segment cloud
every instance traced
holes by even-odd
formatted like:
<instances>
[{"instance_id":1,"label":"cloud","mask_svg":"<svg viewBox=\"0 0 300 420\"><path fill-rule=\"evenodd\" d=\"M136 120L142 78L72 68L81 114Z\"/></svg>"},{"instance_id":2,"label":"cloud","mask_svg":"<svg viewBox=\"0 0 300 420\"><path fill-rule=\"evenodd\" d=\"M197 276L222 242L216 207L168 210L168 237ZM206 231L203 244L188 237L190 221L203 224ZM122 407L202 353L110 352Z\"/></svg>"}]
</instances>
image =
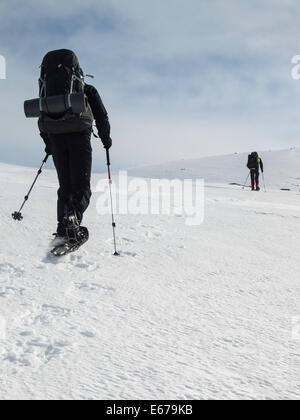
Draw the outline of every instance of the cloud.
<instances>
[{"instance_id":1,"label":"cloud","mask_svg":"<svg viewBox=\"0 0 300 420\"><path fill-rule=\"evenodd\" d=\"M76 50L84 70L95 75L95 81L111 117L115 163L120 166L155 162L252 149L254 143L258 149L299 145L298 105L300 84L290 78L291 57L299 53L298 38L298 25L299 3L295 0L253 0L247 3L236 0L151 0L110 0L64 1L59 4L46 0L42 4L36 0L18 1L3 0L0 5L0 54L6 56L8 80L0 80L1 142L1 160L29 164L38 161L42 148L37 133L35 122L23 119L22 101L37 94L38 67L44 54L49 50L64 47ZM97 159L95 169L103 169Z\"/></svg>"}]
</instances>

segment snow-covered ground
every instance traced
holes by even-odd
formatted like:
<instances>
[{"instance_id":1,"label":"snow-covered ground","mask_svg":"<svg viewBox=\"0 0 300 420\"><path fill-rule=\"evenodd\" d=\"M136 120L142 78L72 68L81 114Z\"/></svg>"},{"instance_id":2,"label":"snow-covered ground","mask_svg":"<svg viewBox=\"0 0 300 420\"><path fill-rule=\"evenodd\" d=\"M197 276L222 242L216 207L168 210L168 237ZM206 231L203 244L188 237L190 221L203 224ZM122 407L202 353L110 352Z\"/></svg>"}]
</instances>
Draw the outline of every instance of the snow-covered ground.
<instances>
[{"instance_id":1,"label":"snow-covered ground","mask_svg":"<svg viewBox=\"0 0 300 420\"><path fill-rule=\"evenodd\" d=\"M50 237L55 228L55 215L57 182L54 171L44 171L23 214L23 222L12 221L11 213L17 209L36 172L32 169L0 164L0 327L0 399L131 399L300 398L300 302L299 298L300 198L299 192L300 164L300 150L263 153L268 193L258 193L227 184L231 182L243 183L247 174L244 154L182 162L131 171L132 175L177 178L203 176L207 182L205 194L205 222L200 226L187 227L182 216L117 216L118 249L122 252L120 257L112 256L113 247L110 216L99 216L96 211L97 192L84 219L90 230L90 241L76 253L59 260L49 257ZM93 175L94 187L101 175ZM292 188L290 192L280 191L280 188ZM6 338L2 329L6 321Z\"/></svg>"}]
</instances>

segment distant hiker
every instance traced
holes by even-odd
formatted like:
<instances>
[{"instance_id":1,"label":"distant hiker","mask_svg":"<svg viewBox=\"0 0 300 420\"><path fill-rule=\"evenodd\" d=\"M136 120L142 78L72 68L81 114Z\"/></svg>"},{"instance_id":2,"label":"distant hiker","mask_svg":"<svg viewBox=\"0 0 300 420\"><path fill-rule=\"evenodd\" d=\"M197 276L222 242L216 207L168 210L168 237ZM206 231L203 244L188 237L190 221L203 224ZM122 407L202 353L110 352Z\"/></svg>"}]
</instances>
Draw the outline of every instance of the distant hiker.
<instances>
[{"instance_id":1,"label":"distant hiker","mask_svg":"<svg viewBox=\"0 0 300 420\"><path fill-rule=\"evenodd\" d=\"M86 108L84 112L76 114L69 109L65 112L53 116L43 112L38 123L41 135L46 145L45 153L52 154L58 177L59 183L57 211L58 224L56 234L56 238L77 241L84 231L88 236L88 229L80 227L84 213L89 206L91 195L91 190L90 186L92 159L91 137L93 120L95 120L99 136L105 148L109 149L113 143L110 137L110 125L107 112L95 87L85 84L83 71L75 54L69 50L63 49L49 52L44 58L41 67L41 73L39 84L41 98L63 95L68 98L70 93L84 93L86 97Z\"/></svg>"},{"instance_id":2,"label":"distant hiker","mask_svg":"<svg viewBox=\"0 0 300 420\"><path fill-rule=\"evenodd\" d=\"M248 161L247 166L250 171L251 179L251 185L252 191L254 191L256 187L256 191L260 191L259 182L259 177L260 173L259 172L259 168L261 169L262 173L264 172L263 163L257 152L252 152L248 157Z\"/></svg>"}]
</instances>

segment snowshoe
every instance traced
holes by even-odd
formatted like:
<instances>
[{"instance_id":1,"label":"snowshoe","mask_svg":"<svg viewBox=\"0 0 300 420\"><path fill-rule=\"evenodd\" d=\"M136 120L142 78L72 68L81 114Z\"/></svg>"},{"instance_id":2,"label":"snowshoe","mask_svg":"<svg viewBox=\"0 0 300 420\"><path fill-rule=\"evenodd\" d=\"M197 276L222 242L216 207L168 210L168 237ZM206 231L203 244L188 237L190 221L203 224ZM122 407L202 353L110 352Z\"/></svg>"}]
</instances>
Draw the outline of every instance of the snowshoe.
<instances>
[{"instance_id":1,"label":"snowshoe","mask_svg":"<svg viewBox=\"0 0 300 420\"><path fill-rule=\"evenodd\" d=\"M57 233L64 233L64 238L63 242L54 247L51 251L52 254L56 256L63 256L75 251L85 243L89 239L89 235L87 227L81 227L75 210L67 210L64 218L63 223L60 227L61 231Z\"/></svg>"},{"instance_id":2,"label":"snowshoe","mask_svg":"<svg viewBox=\"0 0 300 420\"><path fill-rule=\"evenodd\" d=\"M87 228L85 227L79 227L77 232L76 230L76 237L68 238L64 240L66 241L61 244L56 246L51 250L51 254L57 257L65 256L66 255L73 252L77 251L82 245L88 241L89 237L89 233Z\"/></svg>"}]
</instances>

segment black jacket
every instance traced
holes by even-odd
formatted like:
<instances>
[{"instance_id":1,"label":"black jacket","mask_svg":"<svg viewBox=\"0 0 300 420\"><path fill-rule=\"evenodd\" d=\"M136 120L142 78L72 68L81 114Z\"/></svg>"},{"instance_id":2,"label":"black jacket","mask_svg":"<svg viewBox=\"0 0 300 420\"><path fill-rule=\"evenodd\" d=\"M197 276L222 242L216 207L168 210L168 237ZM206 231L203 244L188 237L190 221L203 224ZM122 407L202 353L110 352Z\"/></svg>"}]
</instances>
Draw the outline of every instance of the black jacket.
<instances>
[{"instance_id":1,"label":"black jacket","mask_svg":"<svg viewBox=\"0 0 300 420\"><path fill-rule=\"evenodd\" d=\"M92 110L98 132L100 138L104 146L110 147L112 142L110 136L110 131L111 129L107 111L104 106L100 96L97 90L94 86L86 84L85 87L85 93L87 97ZM47 134L41 132L40 134L44 141L46 145L46 152L51 154L50 147L50 141Z\"/></svg>"},{"instance_id":2,"label":"black jacket","mask_svg":"<svg viewBox=\"0 0 300 420\"><path fill-rule=\"evenodd\" d=\"M97 90L94 86L85 84L85 93L87 97L93 113L95 121L99 136L103 142L107 141L110 137L110 125L107 112L104 106L100 96Z\"/></svg>"}]
</instances>

